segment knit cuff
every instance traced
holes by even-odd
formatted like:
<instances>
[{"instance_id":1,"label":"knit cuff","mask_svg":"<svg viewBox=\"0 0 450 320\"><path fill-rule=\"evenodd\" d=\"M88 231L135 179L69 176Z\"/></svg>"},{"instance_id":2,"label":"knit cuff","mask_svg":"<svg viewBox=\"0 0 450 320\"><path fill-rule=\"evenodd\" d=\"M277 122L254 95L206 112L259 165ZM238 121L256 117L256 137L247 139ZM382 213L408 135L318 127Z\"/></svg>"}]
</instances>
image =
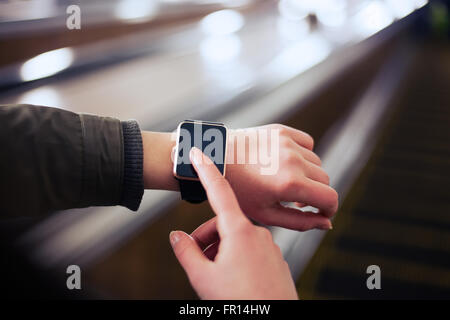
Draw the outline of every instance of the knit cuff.
<instances>
[{"instance_id":1,"label":"knit cuff","mask_svg":"<svg viewBox=\"0 0 450 320\"><path fill-rule=\"evenodd\" d=\"M136 212L140 205L144 190L143 175L143 149L141 132L138 123L134 120L130 120L121 122L122 126L123 138L124 162L122 198L120 204Z\"/></svg>"}]
</instances>

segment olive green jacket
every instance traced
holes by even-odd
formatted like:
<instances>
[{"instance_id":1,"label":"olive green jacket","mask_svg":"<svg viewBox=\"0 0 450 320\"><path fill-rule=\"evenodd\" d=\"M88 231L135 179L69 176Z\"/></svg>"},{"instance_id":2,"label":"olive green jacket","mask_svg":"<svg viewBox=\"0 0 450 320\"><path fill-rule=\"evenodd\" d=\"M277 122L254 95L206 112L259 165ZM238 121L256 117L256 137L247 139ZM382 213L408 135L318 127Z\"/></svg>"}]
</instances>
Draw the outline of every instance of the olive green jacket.
<instances>
[{"instance_id":1,"label":"olive green jacket","mask_svg":"<svg viewBox=\"0 0 450 320\"><path fill-rule=\"evenodd\" d=\"M116 119L76 113L60 109L28 105L0 105L0 217L23 216L36 216L45 214L55 210L93 206L123 205L137 211L143 194L142 162L143 162L142 143L139 127L135 121L120 122Z\"/></svg>"}]
</instances>

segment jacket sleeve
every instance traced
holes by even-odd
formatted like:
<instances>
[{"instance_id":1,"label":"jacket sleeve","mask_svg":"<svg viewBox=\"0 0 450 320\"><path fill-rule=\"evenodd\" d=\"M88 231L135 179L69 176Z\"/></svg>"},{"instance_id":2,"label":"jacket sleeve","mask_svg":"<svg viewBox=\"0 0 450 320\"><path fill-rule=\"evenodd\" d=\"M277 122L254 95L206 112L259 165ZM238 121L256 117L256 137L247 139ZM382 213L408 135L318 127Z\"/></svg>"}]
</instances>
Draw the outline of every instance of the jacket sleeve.
<instances>
[{"instance_id":1,"label":"jacket sleeve","mask_svg":"<svg viewBox=\"0 0 450 320\"><path fill-rule=\"evenodd\" d=\"M28 105L2 105L0 109L0 198L0 213L1 217L12 216L36 216L45 214L55 210L93 206L123 205L137 211L143 194L142 165L143 159L141 134L136 121L121 122L116 119L76 113L60 109Z\"/></svg>"}]
</instances>

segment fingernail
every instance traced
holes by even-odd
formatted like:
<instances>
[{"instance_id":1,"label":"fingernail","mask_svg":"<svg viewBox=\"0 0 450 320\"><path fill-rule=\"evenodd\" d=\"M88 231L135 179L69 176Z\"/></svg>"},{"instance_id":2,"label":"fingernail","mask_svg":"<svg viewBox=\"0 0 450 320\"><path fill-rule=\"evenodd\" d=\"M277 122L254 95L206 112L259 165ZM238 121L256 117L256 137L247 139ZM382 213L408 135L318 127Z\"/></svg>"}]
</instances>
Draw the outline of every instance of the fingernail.
<instances>
[{"instance_id":1,"label":"fingernail","mask_svg":"<svg viewBox=\"0 0 450 320\"><path fill-rule=\"evenodd\" d=\"M192 147L190 153L191 161L195 163L197 165L205 164L208 165L212 165L213 163L211 159L208 156L204 155L203 154L201 150L196 147Z\"/></svg>"},{"instance_id":2,"label":"fingernail","mask_svg":"<svg viewBox=\"0 0 450 320\"><path fill-rule=\"evenodd\" d=\"M174 248L176 244L180 239L180 235L178 231L171 231L169 235L170 242L172 247Z\"/></svg>"},{"instance_id":3,"label":"fingernail","mask_svg":"<svg viewBox=\"0 0 450 320\"><path fill-rule=\"evenodd\" d=\"M190 151L190 157L191 161L197 165L200 165L202 160L201 153L201 151L196 147L192 147Z\"/></svg>"},{"instance_id":4,"label":"fingernail","mask_svg":"<svg viewBox=\"0 0 450 320\"><path fill-rule=\"evenodd\" d=\"M333 227L331 223L332 222L327 222L329 223L324 223L319 226L318 228L324 230L329 230L333 229Z\"/></svg>"}]
</instances>

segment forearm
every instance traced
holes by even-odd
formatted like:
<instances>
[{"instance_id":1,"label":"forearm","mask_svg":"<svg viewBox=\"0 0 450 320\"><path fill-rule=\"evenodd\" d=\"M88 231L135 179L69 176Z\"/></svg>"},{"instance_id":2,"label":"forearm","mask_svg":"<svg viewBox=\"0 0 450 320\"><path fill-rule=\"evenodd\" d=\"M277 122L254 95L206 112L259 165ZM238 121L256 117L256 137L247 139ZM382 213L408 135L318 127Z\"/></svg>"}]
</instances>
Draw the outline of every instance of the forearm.
<instances>
[{"instance_id":1,"label":"forearm","mask_svg":"<svg viewBox=\"0 0 450 320\"><path fill-rule=\"evenodd\" d=\"M40 215L55 210L100 205L114 205L121 204L123 185L122 129L120 121L116 119L76 114L65 110L28 105L0 106L0 145L3 151L0 161L1 174L0 189L5 199L0 207L3 216Z\"/></svg>"}]
</instances>

